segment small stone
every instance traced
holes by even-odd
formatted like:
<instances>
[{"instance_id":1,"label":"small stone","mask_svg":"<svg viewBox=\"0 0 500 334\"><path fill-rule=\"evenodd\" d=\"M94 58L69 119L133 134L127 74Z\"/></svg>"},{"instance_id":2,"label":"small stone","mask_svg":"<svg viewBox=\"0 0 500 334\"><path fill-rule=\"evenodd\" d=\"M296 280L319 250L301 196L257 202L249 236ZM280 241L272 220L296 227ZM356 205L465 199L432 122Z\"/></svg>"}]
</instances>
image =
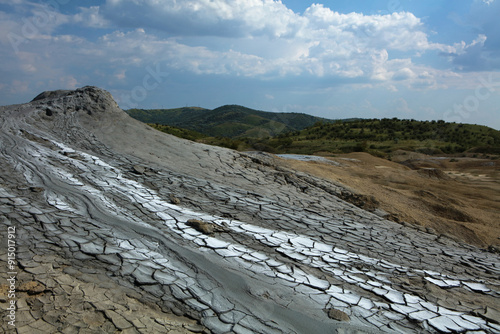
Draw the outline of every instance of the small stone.
<instances>
[{"instance_id":1,"label":"small stone","mask_svg":"<svg viewBox=\"0 0 500 334\"><path fill-rule=\"evenodd\" d=\"M181 203L180 199L175 196L172 194L169 195L170 202L171 204L178 205Z\"/></svg>"},{"instance_id":2,"label":"small stone","mask_svg":"<svg viewBox=\"0 0 500 334\"><path fill-rule=\"evenodd\" d=\"M368 310L372 309L375 305L374 304L370 299L364 297L363 296L359 302L358 301L358 306L359 306L367 310Z\"/></svg>"},{"instance_id":3,"label":"small stone","mask_svg":"<svg viewBox=\"0 0 500 334\"><path fill-rule=\"evenodd\" d=\"M25 268L26 271L32 274L37 275L52 273L53 271L53 269L52 264L42 264L38 266L31 268L32 267Z\"/></svg>"},{"instance_id":4,"label":"small stone","mask_svg":"<svg viewBox=\"0 0 500 334\"><path fill-rule=\"evenodd\" d=\"M332 319L339 321L348 322L350 321L350 319L349 315L342 311L335 309L331 308L333 309L329 309L328 314L328 316Z\"/></svg>"},{"instance_id":5,"label":"small stone","mask_svg":"<svg viewBox=\"0 0 500 334\"><path fill-rule=\"evenodd\" d=\"M18 287L17 290L21 292L26 292L30 295L35 295L44 292L46 288L44 285L39 282L32 281L23 284Z\"/></svg>"},{"instance_id":6,"label":"small stone","mask_svg":"<svg viewBox=\"0 0 500 334\"><path fill-rule=\"evenodd\" d=\"M104 324L106 320L102 312L86 312L82 315L81 320L87 325L92 327L96 327L100 326Z\"/></svg>"},{"instance_id":7,"label":"small stone","mask_svg":"<svg viewBox=\"0 0 500 334\"><path fill-rule=\"evenodd\" d=\"M307 278L309 282L308 284L306 282L306 285L308 285L312 287L321 290L326 290L330 287L330 283L328 281L317 278L309 275Z\"/></svg>"},{"instance_id":8,"label":"small stone","mask_svg":"<svg viewBox=\"0 0 500 334\"><path fill-rule=\"evenodd\" d=\"M199 220L195 219L191 219L186 222L186 226L187 225L204 234L208 235L213 234L215 230L213 225L209 223Z\"/></svg>"},{"instance_id":9,"label":"small stone","mask_svg":"<svg viewBox=\"0 0 500 334\"><path fill-rule=\"evenodd\" d=\"M132 168L132 172L136 173L134 174L139 174L141 175L145 173L146 171L146 167L139 165L134 165Z\"/></svg>"},{"instance_id":10,"label":"small stone","mask_svg":"<svg viewBox=\"0 0 500 334\"><path fill-rule=\"evenodd\" d=\"M46 333L55 333L57 328L51 324L48 323L41 319L40 319L35 322L29 325L32 329L31 333L37 332Z\"/></svg>"},{"instance_id":11,"label":"small stone","mask_svg":"<svg viewBox=\"0 0 500 334\"><path fill-rule=\"evenodd\" d=\"M391 304L390 307L395 311L400 313L404 315L407 315L413 312L415 312L419 310L413 307L396 304Z\"/></svg>"},{"instance_id":12,"label":"small stone","mask_svg":"<svg viewBox=\"0 0 500 334\"><path fill-rule=\"evenodd\" d=\"M213 332L218 333L223 333L230 332L233 326L230 324L226 324L222 322L218 319L219 318L214 316L212 317L206 317L203 319L204 325L205 323L207 327L211 328Z\"/></svg>"},{"instance_id":13,"label":"small stone","mask_svg":"<svg viewBox=\"0 0 500 334\"><path fill-rule=\"evenodd\" d=\"M155 284L158 282L152 277L153 275L153 270L150 268L144 266L140 266L136 268L132 274L132 275L135 279L137 284L142 285L148 285Z\"/></svg>"}]
</instances>

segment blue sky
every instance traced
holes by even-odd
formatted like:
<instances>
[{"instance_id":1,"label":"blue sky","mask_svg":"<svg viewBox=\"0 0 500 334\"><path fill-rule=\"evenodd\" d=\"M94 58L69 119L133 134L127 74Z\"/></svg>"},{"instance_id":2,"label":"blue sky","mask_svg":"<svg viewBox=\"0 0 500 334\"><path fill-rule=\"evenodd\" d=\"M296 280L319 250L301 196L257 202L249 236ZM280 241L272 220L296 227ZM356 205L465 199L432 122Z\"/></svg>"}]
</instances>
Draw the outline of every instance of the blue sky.
<instances>
[{"instance_id":1,"label":"blue sky","mask_svg":"<svg viewBox=\"0 0 500 334\"><path fill-rule=\"evenodd\" d=\"M270 111L302 112L333 119L354 117L371 118L394 117L425 120L432 119L487 125L500 130L500 0L423 1L409 0L327 0L315 3L301 0L100 0L50 0L44 1L0 0L0 105L27 102L43 90L71 89L87 85L99 86L111 92L122 108L171 108L185 106L217 107L226 104L239 104L252 108Z\"/></svg>"}]
</instances>

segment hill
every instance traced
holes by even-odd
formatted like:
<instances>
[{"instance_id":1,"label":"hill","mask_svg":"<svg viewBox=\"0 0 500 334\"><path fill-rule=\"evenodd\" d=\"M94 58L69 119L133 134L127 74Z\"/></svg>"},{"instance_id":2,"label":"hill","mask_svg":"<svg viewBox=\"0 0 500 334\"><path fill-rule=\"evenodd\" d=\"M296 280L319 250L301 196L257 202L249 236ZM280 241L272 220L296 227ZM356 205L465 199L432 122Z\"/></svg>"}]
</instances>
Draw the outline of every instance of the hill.
<instances>
[{"instance_id":1,"label":"hill","mask_svg":"<svg viewBox=\"0 0 500 334\"><path fill-rule=\"evenodd\" d=\"M277 114L258 111L238 106L226 106L212 110L193 108L183 108L167 110L131 110L127 111L135 118L147 122L156 129L185 139L241 150L254 150L278 153L314 154L318 152L331 153L367 152L377 156L385 157L398 150L410 151L427 154L461 154L465 152L473 154L500 154L500 131L484 126L469 124L448 123L443 121L419 121L411 119L363 119L327 120L302 114ZM173 125L161 125L167 117ZM274 115L274 120L269 120L270 114Z\"/></svg>"},{"instance_id":2,"label":"hill","mask_svg":"<svg viewBox=\"0 0 500 334\"><path fill-rule=\"evenodd\" d=\"M475 153L500 154L500 131L484 126L468 124L449 123L442 121L425 121L393 119L375 119L353 120L349 122L342 122L338 121L332 124L318 123L301 131L283 134L272 140L269 140L266 144L279 150L293 153L336 152L346 153L351 152L368 152L378 154L385 154L400 150L405 150L428 154L449 154L468 152ZM278 145L287 143L286 147Z\"/></svg>"},{"instance_id":3,"label":"hill","mask_svg":"<svg viewBox=\"0 0 500 334\"><path fill-rule=\"evenodd\" d=\"M188 107L172 109L155 109L151 110L139 109L131 109L126 111L130 116L145 123L172 126L198 132L207 136L214 137L239 138L247 137L252 138L263 138L277 135L287 132L301 130L320 121L325 123L334 122L330 120L301 113L279 113L256 110L237 105L226 105L212 110L208 109L192 107Z\"/></svg>"}]
</instances>

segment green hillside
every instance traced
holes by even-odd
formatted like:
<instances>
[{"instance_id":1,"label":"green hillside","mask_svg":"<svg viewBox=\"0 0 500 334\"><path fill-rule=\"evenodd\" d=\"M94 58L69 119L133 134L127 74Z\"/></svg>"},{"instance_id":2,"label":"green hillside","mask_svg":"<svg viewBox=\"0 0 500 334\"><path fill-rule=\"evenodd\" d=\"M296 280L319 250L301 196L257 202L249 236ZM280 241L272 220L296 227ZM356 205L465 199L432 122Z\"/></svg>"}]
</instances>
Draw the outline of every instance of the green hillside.
<instances>
[{"instance_id":1,"label":"green hillside","mask_svg":"<svg viewBox=\"0 0 500 334\"><path fill-rule=\"evenodd\" d=\"M166 109L130 109L126 111L130 116L145 123L155 123L163 125L167 125L181 127L189 122L196 122L205 112L210 110L197 107L182 107L184 108Z\"/></svg>"},{"instance_id":2,"label":"green hillside","mask_svg":"<svg viewBox=\"0 0 500 334\"><path fill-rule=\"evenodd\" d=\"M419 152L427 154L451 154L467 152L478 153L500 154L500 131L484 126L465 124L447 123L443 121L429 121L401 120L394 118L392 119L375 119L355 120L347 122L323 123L318 123L301 131L286 133L271 139L263 143L281 152L311 154L315 152L330 152L337 153L344 152L363 151L379 155L384 155L399 149Z\"/></svg>"},{"instance_id":3,"label":"green hillside","mask_svg":"<svg viewBox=\"0 0 500 334\"><path fill-rule=\"evenodd\" d=\"M236 105L226 105L212 110L200 108L190 107L171 109L155 109L151 110L137 109L131 109L126 111L130 116L143 122L161 125L166 125L198 132L207 136L216 137L239 138L264 138L278 135L287 132L301 130L314 124L319 121L328 122L333 121L305 114L295 113L279 113L260 111Z\"/></svg>"},{"instance_id":4,"label":"green hillside","mask_svg":"<svg viewBox=\"0 0 500 334\"><path fill-rule=\"evenodd\" d=\"M484 126L465 124L447 123L443 121L424 121L392 119L351 119L334 121L297 113L275 113L255 110L235 105L227 105L213 110L198 108L187 108L155 110L134 109L126 111L133 117L149 124L157 129L183 138L214 145L222 146L240 150L257 150L277 153L314 154L318 152L329 153L367 152L379 156L388 156L394 151L399 149L430 154L462 154L466 152L473 154L500 154L500 131Z\"/></svg>"}]
</instances>

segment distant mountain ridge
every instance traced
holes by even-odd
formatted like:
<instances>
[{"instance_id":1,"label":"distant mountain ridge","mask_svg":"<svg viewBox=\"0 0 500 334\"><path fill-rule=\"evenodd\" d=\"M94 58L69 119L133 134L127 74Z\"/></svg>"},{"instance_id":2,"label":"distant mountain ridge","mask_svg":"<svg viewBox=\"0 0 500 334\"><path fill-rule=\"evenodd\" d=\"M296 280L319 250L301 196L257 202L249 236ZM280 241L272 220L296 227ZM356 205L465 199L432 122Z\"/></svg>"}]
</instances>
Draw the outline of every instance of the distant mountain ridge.
<instances>
[{"instance_id":1,"label":"distant mountain ridge","mask_svg":"<svg viewBox=\"0 0 500 334\"><path fill-rule=\"evenodd\" d=\"M254 138L262 138L275 136L286 132L302 130L313 125L318 122L330 123L335 121L300 113L272 112L256 110L237 105L225 105L212 110L196 107L187 107L171 109L132 109L125 111L132 117L143 122L176 127L198 132L207 136L237 138L249 137Z\"/></svg>"}]
</instances>

